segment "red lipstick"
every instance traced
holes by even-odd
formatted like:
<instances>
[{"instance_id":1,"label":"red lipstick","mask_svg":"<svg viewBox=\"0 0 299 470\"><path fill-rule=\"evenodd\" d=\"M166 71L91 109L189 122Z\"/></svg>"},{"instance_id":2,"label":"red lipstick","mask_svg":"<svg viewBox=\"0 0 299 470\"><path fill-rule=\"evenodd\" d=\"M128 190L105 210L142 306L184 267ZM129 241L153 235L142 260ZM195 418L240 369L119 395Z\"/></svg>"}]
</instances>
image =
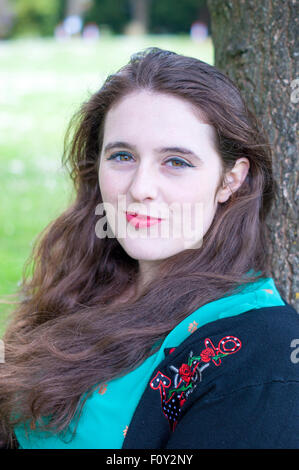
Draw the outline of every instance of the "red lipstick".
<instances>
[{"instance_id":1,"label":"red lipstick","mask_svg":"<svg viewBox=\"0 0 299 470\"><path fill-rule=\"evenodd\" d=\"M126 217L128 222L136 228L142 228L150 226L160 222L163 219L159 218L152 218L154 217L140 215L136 213L130 213L126 212Z\"/></svg>"}]
</instances>

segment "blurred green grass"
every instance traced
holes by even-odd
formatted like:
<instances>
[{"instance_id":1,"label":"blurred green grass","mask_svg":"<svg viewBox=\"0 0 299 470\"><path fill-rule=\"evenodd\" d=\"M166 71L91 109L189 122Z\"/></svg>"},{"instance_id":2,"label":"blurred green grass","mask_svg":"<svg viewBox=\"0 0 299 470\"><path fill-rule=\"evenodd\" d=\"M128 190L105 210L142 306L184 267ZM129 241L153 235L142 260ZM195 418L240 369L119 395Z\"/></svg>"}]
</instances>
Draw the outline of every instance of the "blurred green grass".
<instances>
[{"instance_id":1,"label":"blurred green grass","mask_svg":"<svg viewBox=\"0 0 299 470\"><path fill-rule=\"evenodd\" d=\"M81 103L100 87L107 75L113 73L128 61L131 54L150 46L155 46L198 58L213 65L213 46L210 38L200 44L192 41L188 35L150 35L142 37L130 37L122 36L104 37L94 43L82 41L78 38L62 42L58 42L53 39L22 39L0 42L0 176L1 194L0 217L0 300L5 295L15 293L22 274L24 263L30 253L33 241L43 228L67 207L72 197L72 188L66 172L62 169L61 162L63 139L69 120ZM14 305L0 302L0 337L2 337Z\"/></svg>"}]
</instances>

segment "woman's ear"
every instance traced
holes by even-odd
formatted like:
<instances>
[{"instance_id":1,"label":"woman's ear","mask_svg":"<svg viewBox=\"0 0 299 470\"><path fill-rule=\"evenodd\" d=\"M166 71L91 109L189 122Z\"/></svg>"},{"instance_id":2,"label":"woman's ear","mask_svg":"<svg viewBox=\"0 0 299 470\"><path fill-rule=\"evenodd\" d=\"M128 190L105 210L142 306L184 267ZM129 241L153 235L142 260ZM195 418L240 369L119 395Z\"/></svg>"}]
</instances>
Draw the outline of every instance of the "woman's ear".
<instances>
[{"instance_id":1,"label":"woman's ear","mask_svg":"<svg viewBox=\"0 0 299 470\"><path fill-rule=\"evenodd\" d=\"M244 157L238 159L235 163L234 167L225 174L224 182L221 187L218 191L217 196L217 202L223 203L228 200L231 195L241 186L245 179L249 170L250 166L249 160Z\"/></svg>"}]
</instances>

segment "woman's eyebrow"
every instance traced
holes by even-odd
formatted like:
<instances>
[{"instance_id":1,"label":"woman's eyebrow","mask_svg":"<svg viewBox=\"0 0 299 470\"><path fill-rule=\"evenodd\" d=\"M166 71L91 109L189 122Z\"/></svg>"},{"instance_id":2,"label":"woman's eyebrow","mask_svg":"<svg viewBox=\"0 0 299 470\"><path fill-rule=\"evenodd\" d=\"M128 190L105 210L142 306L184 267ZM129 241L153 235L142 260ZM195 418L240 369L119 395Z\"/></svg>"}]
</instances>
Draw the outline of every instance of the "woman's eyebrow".
<instances>
[{"instance_id":1,"label":"woman's eyebrow","mask_svg":"<svg viewBox=\"0 0 299 470\"><path fill-rule=\"evenodd\" d=\"M184 155L186 155L193 156L203 163L203 160L196 154L192 151L184 147L174 146L172 147L164 147L156 148L154 152L159 153L173 152L180 153ZM104 149L104 154L105 154L110 150L114 149L115 148L125 148L130 150L135 151L137 150L135 146L127 142L119 141L115 141L117 142L112 142L107 144Z\"/></svg>"}]
</instances>

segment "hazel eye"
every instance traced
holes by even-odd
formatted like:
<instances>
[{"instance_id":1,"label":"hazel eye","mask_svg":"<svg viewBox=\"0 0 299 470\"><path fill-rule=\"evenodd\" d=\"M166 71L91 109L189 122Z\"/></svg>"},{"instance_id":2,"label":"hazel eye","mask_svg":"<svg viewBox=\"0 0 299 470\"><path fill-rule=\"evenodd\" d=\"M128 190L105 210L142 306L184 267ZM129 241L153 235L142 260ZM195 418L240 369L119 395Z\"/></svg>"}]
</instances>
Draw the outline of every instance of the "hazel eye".
<instances>
[{"instance_id":1,"label":"hazel eye","mask_svg":"<svg viewBox=\"0 0 299 470\"><path fill-rule=\"evenodd\" d=\"M114 154L113 154L108 158L106 159L109 160L114 160L118 157L127 157L132 158L131 155L128 154L124 152L118 152ZM116 160L119 161L130 161L126 159L127 160Z\"/></svg>"},{"instance_id":2,"label":"hazel eye","mask_svg":"<svg viewBox=\"0 0 299 470\"><path fill-rule=\"evenodd\" d=\"M171 158L173 159L169 159L166 163L170 162L174 162L177 164L171 167L173 168L181 168L190 167L194 166L186 162L177 158Z\"/></svg>"}]
</instances>

